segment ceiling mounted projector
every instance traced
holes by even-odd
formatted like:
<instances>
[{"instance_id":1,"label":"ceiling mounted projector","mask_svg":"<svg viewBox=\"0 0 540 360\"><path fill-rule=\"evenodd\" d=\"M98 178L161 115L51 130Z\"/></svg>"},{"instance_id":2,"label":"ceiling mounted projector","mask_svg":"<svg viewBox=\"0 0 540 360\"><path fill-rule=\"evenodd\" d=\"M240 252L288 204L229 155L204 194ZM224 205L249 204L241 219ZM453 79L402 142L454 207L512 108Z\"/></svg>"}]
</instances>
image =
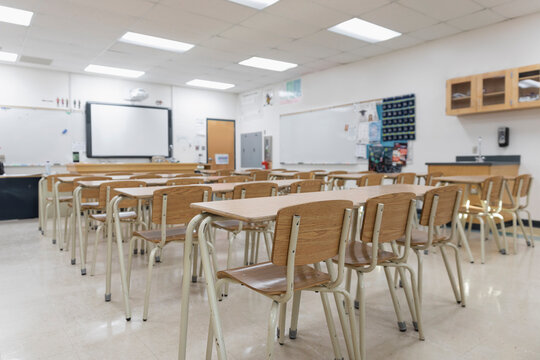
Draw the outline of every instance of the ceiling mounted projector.
<instances>
[{"instance_id":1,"label":"ceiling mounted projector","mask_svg":"<svg viewBox=\"0 0 540 360\"><path fill-rule=\"evenodd\" d=\"M149 96L148 92L145 89L141 88L135 88L130 90L128 101L137 102L142 101L148 98Z\"/></svg>"}]
</instances>

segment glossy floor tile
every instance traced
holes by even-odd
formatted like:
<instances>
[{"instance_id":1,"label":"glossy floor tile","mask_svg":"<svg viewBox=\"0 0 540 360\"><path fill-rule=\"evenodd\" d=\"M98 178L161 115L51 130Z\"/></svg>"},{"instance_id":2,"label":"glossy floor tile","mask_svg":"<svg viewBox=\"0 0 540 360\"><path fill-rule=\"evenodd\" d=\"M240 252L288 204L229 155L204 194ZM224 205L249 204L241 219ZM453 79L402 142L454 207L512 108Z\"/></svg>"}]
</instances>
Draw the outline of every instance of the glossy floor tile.
<instances>
[{"instance_id":1,"label":"glossy floor tile","mask_svg":"<svg viewBox=\"0 0 540 360\"><path fill-rule=\"evenodd\" d=\"M42 236L37 232L37 220L0 222L0 353L0 360L17 359L81 359L176 359L178 351L182 247L179 243L165 249L162 263L155 265L148 322L141 321L146 273L146 257L135 257L131 288L132 320L128 323L124 319L116 255L113 268L113 300L109 303L104 302L105 274L105 245L100 243L96 275L82 277L77 266L70 265L70 255L51 244L50 238ZM398 290L402 311L407 321L408 332L399 333L383 271L378 270L366 275L367 329L366 337L368 359L540 359L540 310L540 240L535 249L526 246L522 237L518 239L518 253L504 256L497 253L493 239L486 242L487 256L485 265L479 264L479 233L473 232L470 242L477 264L462 260L467 297L467 308L462 308L455 303L441 257L437 250L424 257L425 271L423 306L425 341L420 341L412 326L402 290ZM267 322L270 300L242 287L232 286L229 297L220 303L227 351L231 360L264 359ZM297 340L287 340L284 346L276 345L276 359L334 359L319 294L305 293L302 298ZM209 318L204 280L200 278L198 283L191 285L191 301L188 347L188 359L204 359ZM219 266L224 267L226 250L225 234L218 234ZM243 239L235 243L236 264L240 263L243 252ZM343 356L347 358L344 342L338 329ZM415 255L411 255L411 264L416 267ZM339 329L338 317L334 310L334 320Z\"/></svg>"}]
</instances>

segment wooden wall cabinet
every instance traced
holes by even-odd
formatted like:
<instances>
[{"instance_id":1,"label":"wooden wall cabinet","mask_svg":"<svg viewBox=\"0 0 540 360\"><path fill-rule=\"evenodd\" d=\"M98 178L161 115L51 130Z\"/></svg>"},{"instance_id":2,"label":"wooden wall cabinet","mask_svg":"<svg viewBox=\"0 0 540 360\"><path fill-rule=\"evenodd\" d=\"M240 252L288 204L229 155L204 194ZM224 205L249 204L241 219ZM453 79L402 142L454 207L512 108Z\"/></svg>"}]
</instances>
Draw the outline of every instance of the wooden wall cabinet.
<instances>
[{"instance_id":1,"label":"wooden wall cabinet","mask_svg":"<svg viewBox=\"0 0 540 360\"><path fill-rule=\"evenodd\" d=\"M458 115L471 113L476 111L477 105L476 103L477 99L476 93L477 89L476 78L475 76L468 76L448 80L446 85L447 89L446 109L448 115Z\"/></svg>"},{"instance_id":2,"label":"wooden wall cabinet","mask_svg":"<svg viewBox=\"0 0 540 360\"><path fill-rule=\"evenodd\" d=\"M511 110L540 107L540 64L528 66L457 78L447 80L446 111L447 115L460 115Z\"/></svg>"}]
</instances>

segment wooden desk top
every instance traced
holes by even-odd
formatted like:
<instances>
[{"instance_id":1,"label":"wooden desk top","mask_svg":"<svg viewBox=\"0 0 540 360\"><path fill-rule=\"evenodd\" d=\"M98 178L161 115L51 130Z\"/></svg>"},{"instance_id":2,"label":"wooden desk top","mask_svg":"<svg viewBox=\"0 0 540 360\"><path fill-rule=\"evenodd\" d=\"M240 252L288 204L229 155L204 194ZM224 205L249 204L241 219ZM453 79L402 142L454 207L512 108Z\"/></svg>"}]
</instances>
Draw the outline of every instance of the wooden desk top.
<instances>
[{"instance_id":1,"label":"wooden desk top","mask_svg":"<svg viewBox=\"0 0 540 360\"><path fill-rule=\"evenodd\" d=\"M135 188L118 188L115 190L124 195L132 198L141 199L147 199L152 197L154 191L169 187L198 186L196 185L180 185L176 186L154 186ZM212 188L212 192L217 193L228 193L233 192L235 186L245 184L245 182L239 182L235 183L221 183L205 184L201 184L201 186L208 186ZM299 180L278 180L276 181L270 181L271 182L277 184L279 189L284 189L289 187L294 182ZM256 181L248 183L256 183L269 182L269 181Z\"/></svg>"},{"instance_id":2,"label":"wooden desk top","mask_svg":"<svg viewBox=\"0 0 540 360\"><path fill-rule=\"evenodd\" d=\"M294 194L284 196L211 202L201 202L191 204L191 207L216 215L247 222L252 222L269 221L274 220L279 209L308 202L330 200L349 200L353 201L355 207L361 206L370 198L385 194L401 192L413 192L420 198L428 191L435 188L431 186L415 185L403 185L392 185L372 186L355 189Z\"/></svg>"}]
</instances>

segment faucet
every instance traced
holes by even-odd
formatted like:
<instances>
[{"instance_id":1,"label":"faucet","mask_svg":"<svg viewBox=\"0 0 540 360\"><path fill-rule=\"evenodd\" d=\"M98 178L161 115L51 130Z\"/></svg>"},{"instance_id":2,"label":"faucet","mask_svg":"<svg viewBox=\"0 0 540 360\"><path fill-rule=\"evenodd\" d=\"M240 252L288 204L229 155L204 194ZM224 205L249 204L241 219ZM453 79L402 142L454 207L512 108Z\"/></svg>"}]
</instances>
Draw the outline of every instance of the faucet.
<instances>
[{"instance_id":1,"label":"faucet","mask_svg":"<svg viewBox=\"0 0 540 360\"><path fill-rule=\"evenodd\" d=\"M481 148L482 144L482 137L479 136L477 139L477 151L476 162L484 162L485 158L486 157L482 156L482 152Z\"/></svg>"}]
</instances>

